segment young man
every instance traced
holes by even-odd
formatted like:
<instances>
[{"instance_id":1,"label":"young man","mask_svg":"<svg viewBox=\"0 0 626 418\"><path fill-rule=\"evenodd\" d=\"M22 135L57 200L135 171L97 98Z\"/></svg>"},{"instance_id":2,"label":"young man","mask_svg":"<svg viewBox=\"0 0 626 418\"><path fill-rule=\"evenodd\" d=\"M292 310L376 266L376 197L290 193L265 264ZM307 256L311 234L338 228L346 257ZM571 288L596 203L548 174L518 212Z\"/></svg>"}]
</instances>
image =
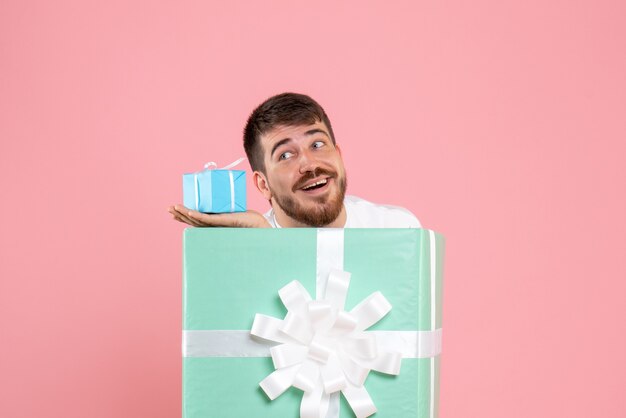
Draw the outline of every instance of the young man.
<instances>
[{"instance_id":1,"label":"young man","mask_svg":"<svg viewBox=\"0 0 626 418\"><path fill-rule=\"evenodd\" d=\"M274 227L419 228L420 224L416 217L403 208L377 205L359 198L345 195L347 180L340 149L335 140L330 121L322 107L309 96L292 93L284 93L270 98L257 107L250 116L244 130L244 147L253 172L253 181L256 187L269 202L273 208L264 215L252 210L244 213L206 214L188 209L181 205L170 206L169 211L176 220L198 227Z\"/></svg>"}]
</instances>

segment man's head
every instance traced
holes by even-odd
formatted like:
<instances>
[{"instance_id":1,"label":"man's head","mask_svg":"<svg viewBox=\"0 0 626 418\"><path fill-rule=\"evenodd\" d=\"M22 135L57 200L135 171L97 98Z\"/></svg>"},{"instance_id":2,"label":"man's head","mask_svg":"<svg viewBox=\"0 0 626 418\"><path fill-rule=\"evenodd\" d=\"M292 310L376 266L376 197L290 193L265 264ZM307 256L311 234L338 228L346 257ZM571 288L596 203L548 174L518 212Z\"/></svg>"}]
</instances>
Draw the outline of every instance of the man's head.
<instances>
[{"instance_id":1,"label":"man's head","mask_svg":"<svg viewBox=\"0 0 626 418\"><path fill-rule=\"evenodd\" d=\"M299 225L316 226L325 226L330 224L342 214L346 185L346 177L340 150L336 144L330 121L322 107L309 96L293 93L284 93L270 98L257 107L250 116L244 130L244 147L254 173L254 181L257 188L272 205L278 217L284 215Z\"/></svg>"},{"instance_id":2,"label":"man's head","mask_svg":"<svg viewBox=\"0 0 626 418\"><path fill-rule=\"evenodd\" d=\"M250 115L244 130L244 148L253 171L259 171L265 174L264 154L261 143L261 136L279 126L298 126L311 125L317 122L323 122L327 129L333 144L336 144L330 121L323 108L314 100L310 97L302 94L292 93L283 93L278 95L271 97L258 106Z\"/></svg>"}]
</instances>

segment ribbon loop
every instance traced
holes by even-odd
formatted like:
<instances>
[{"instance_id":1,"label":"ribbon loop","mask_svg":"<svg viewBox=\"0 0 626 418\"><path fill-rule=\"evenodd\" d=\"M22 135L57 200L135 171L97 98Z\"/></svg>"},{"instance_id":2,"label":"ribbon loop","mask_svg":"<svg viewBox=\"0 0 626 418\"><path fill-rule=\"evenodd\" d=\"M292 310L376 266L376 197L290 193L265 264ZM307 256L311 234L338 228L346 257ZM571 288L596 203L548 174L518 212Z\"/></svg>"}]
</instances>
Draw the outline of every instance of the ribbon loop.
<instances>
[{"instance_id":1,"label":"ribbon loop","mask_svg":"<svg viewBox=\"0 0 626 418\"><path fill-rule=\"evenodd\" d=\"M321 329L324 325L329 326L329 319L332 315L332 309L330 304L324 301L315 300L308 303L308 312L313 325L316 330Z\"/></svg>"},{"instance_id":2,"label":"ribbon loop","mask_svg":"<svg viewBox=\"0 0 626 418\"><path fill-rule=\"evenodd\" d=\"M321 368L320 373L323 383L325 393L330 394L341 390L346 387L347 383L344 372L341 370L341 366L337 357L333 355L330 356L326 365Z\"/></svg>"},{"instance_id":3,"label":"ribbon loop","mask_svg":"<svg viewBox=\"0 0 626 418\"><path fill-rule=\"evenodd\" d=\"M326 291L325 299L336 309L343 310L350 281L350 273L339 270L332 270L329 275Z\"/></svg>"},{"instance_id":4,"label":"ribbon loop","mask_svg":"<svg viewBox=\"0 0 626 418\"><path fill-rule=\"evenodd\" d=\"M350 313L356 317L358 322L357 329L359 330L363 330L367 329L385 316L391 309L391 305L380 292L374 292L350 311Z\"/></svg>"},{"instance_id":5,"label":"ribbon loop","mask_svg":"<svg viewBox=\"0 0 626 418\"><path fill-rule=\"evenodd\" d=\"M222 170L228 170L236 166L246 159L245 157L242 157L225 166L220 168L217 168L217 163L213 161L208 162L204 164L204 169L207 170L215 170L213 169Z\"/></svg>"},{"instance_id":6,"label":"ribbon loop","mask_svg":"<svg viewBox=\"0 0 626 418\"><path fill-rule=\"evenodd\" d=\"M360 387L349 385L341 391L351 407L357 418L365 418L377 412L377 409L367 391L364 387Z\"/></svg>"},{"instance_id":7,"label":"ribbon loop","mask_svg":"<svg viewBox=\"0 0 626 418\"><path fill-rule=\"evenodd\" d=\"M271 347L270 352L274 366L277 369L285 368L302 362L307 357L307 350L304 346L292 344L282 344L277 346Z\"/></svg>"},{"instance_id":8,"label":"ribbon loop","mask_svg":"<svg viewBox=\"0 0 626 418\"><path fill-rule=\"evenodd\" d=\"M313 336L313 334L310 323L305 320L305 316L292 312L288 312L279 329L279 330L301 343L305 344L309 344Z\"/></svg>"},{"instance_id":9,"label":"ribbon loop","mask_svg":"<svg viewBox=\"0 0 626 418\"><path fill-rule=\"evenodd\" d=\"M317 383L319 376L319 369L315 363L311 360L305 360L302 364L293 382L293 386L306 392L311 392L318 387Z\"/></svg>"},{"instance_id":10,"label":"ribbon loop","mask_svg":"<svg viewBox=\"0 0 626 418\"><path fill-rule=\"evenodd\" d=\"M357 326L357 319L352 315L344 311L339 311L336 318L335 322L332 327L329 331L329 334L338 335L343 335L348 334L355 330Z\"/></svg>"},{"instance_id":11,"label":"ribbon loop","mask_svg":"<svg viewBox=\"0 0 626 418\"><path fill-rule=\"evenodd\" d=\"M253 336L266 340L281 343L295 343L295 340L281 332L280 329L282 327L283 321L276 318L260 314L256 314L250 333Z\"/></svg>"},{"instance_id":12,"label":"ribbon loop","mask_svg":"<svg viewBox=\"0 0 626 418\"><path fill-rule=\"evenodd\" d=\"M326 417L329 405L329 396L322 391L320 387L316 387L312 392L305 392L302 399L300 411L301 411L301 418L322 418Z\"/></svg>"},{"instance_id":13,"label":"ribbon loop","mask_svg":"<svg viewBox=\"0 0 626 418\"><path fill-rule=\"evenodd\" d=\"M294 380L295 376L299 369L299 364L285 368L277 369L260 382L260 386L271 400L275 399L291 386Z\"/></svg>"},{"instance_id":14,"label":"ribbon loop","mask_svg":"<svg viewBox=\"0 0 626 418\"><path fill-rule=\"evenodd\" d=\"M359 364L354 359L347 355L341 352L339 356L343 371L347 379L354 385L358 386L362 386L366 379L369 374L370 369Z\"/></svg>"},{"instance_id":15,"label":"ribbon loop","mask_svg":"<svg viewBox=\"0 0 626 418\"><path fill-rule=\"evenodd\" d=\"M299 281L294 280L279 290L279 297L288 311L303 312L307 307L307 303L311 301L311 297L309 294Z\"/></svg>"},{"instance_id":16,"label":"ribbon loop","mask_svg":"<svg viewBox=\"0 0 626 418\"><path fill-rule=\"evenodd\" d=\"M326 364L327 363L331 353L331 350L325 345L315 340L311 342L309 349L308 357L322 364Z\"/></svg>"}]
</instances>

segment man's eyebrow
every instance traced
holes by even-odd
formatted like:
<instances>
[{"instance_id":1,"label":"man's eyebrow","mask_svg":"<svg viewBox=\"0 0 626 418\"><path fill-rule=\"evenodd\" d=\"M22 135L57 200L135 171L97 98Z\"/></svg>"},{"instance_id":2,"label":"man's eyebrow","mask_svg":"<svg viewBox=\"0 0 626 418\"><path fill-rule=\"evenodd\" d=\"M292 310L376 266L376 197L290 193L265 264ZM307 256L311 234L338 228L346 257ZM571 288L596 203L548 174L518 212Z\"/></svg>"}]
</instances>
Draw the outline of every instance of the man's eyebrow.
<instances>
[{"instance_id":1,"label":"man's eyebrow","mask_svg":"<svg viewBox=\"0 0 626 418\"><path fill-rule=\"evenodd\" d=\"M285 144L289 142L293 139L289 138L284 138L273 145L270 156L272 157L276 149Z\"/></svg>"},{"instance_id":2,"label":"man's eyebrow","mask_svg":"<svg viewBox=\"0 0 626 418\"><path fill-rule=\"evenodd\" d=\"M318 133L322 133L328 137L329 138L330 138L329 134L325 131L321 129L317 128L316 129L312 129L305 132L305 135L312 135Z\"/></svg>"}]
</instances>

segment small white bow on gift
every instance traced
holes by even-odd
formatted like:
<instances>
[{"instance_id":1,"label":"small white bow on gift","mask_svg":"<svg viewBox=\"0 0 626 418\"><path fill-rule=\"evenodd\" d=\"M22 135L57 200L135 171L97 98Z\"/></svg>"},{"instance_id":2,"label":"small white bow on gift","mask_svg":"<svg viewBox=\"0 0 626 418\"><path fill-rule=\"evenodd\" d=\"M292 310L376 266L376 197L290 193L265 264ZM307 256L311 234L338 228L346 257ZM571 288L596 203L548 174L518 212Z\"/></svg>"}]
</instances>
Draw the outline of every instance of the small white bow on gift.
<instances>
[{"instance_id":1,"label":"small white bow on gift","mask_svg":"<svg viewBox=\"0 0 626 418\"><path fill-rule=\"evenodd\" d=\"M245 157L242 157L225 166L220 168L217 168L217 163L212 161L205 164L204 165L204 169L207 170L228 170L236 166L246 159Z\"/></svg>"}]
</instances>

